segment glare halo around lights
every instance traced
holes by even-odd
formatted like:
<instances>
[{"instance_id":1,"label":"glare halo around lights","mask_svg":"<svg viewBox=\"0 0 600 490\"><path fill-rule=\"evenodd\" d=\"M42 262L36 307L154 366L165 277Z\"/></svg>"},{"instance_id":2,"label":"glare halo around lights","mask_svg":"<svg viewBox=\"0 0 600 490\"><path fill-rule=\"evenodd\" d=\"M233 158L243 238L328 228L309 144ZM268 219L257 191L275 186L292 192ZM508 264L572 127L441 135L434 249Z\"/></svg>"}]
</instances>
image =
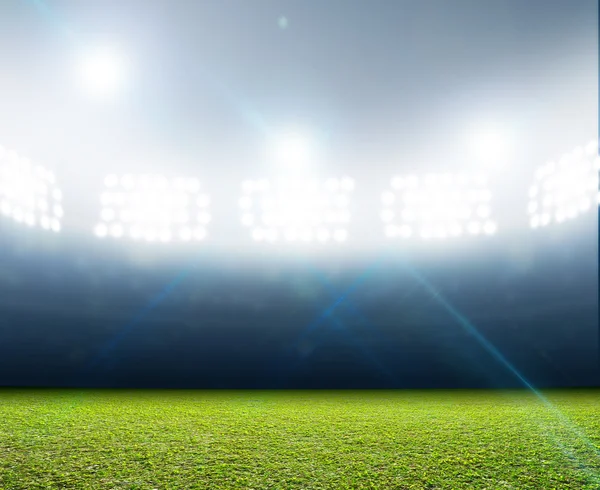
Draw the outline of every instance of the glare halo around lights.
<instances>
[{"instance_id":1,"label":"glare halo around lights","mask_svg":"<svg viewBox=\"0 0 600 490\"><path fill-rule=\"evenodd\" d=\"M406 239L417 236L424 240L455 238L464 234L471 235L494 235L497 230L497 225L492 217L491 201L492 197L484 175L455 175L444 173L436 174L394 176L390 182L390 189L384 191L381 196L382 208L380 214L384 227L384 234L390 238L402 238Z\"/></svg>"},{"instance_id":2,"label":"glare halo around lights","mask_svg":"<svg viewBox=\"0 0 600 490\"><path fill-rule=\"evenodd\" d=\"M53 173L43 167L35 165L27 159L14 152L0 147L0 214L26 226L31 227L39 226L43 229L57 232L61 231L61 222L64 215L64 209L62 203L62 192L56 185L56 179Z\"/></svg>"},{"instance_id":3,"label":"glare halo around lights","mask_svg":"<svg viewBox=\"0 0 600 490\"><path fill-rule=\"evenodd\" d=\"M277 136L273 143L273 150L274 158L277 164L290 171L302 171L308 166L313 156L313 145L309 137L298 132L288 132Z\"/></svg>"},{"instance_id":4,"label":"glare halo around lights","mask_svg":"<svg viewBox=\"0 0 600 490\"><path fill-rule=\"evenodd\" d=\"M103 98L111 97L115 96L125 83L127 68L127 63L124 57L113 48L105 47L88 50L80 54L78 69L78 77L82 90L92 96Z\"/></svg>"},{"instance_id":5,"label":"glare halo around lights","mask_svg":"<svg viewBox=\"0 0 600 490\"><path fill-rule=\"evenodd\" d=\"M495 126L483 126L473 129L468 135L469 140L468 143L476 165L482 165L488 169L495 170L501 165L507 163L511 156L512 152L512 138L510 134L506 129Z\"/></svg>"},{"instance_id":6,"label":"glare halo around lights","mask_svg":"<svg viewBox=\"0 0 600 490\"><path fill-rule=\"evenodd\" d=\"M178 177L170 180L161 175L136 175L126 174L122 176L110 174L104 178L104 188L100 196L101 209L99 222L95 225L93 232L99 238L109 237L118 238L127 237L131 239L165 243L176 241L204 240L207 236L207 228L212 219L209 209L210 197L203 189L198 179Z\"/></svg>"},{"instance_id":7,"label":"glare halo around lights","mask_svg":"<svg viewBox=\"0 0 600 490\"><path fill-rule=\"evenodd\" d=\"M253 240L271 243L342 243L347 241L350 218L350 196L355 187L355 181L349 177L324 179L304 178L283 173L284 177L243 181L239 203L241 224L248 229ZM204 240L212 218L209 209L211 201L197 178L180 178L170 180L161 175L109 174L103 180L104 188L100 195L99 219L92 231L99 238L109 237L158 242ZM494 235L498 230L491 207L492 196L484 175L414 174L392 177L389 188L382 193L380 215L385 236L392 238L418 237L428 241L471 235ZM532 229L574 219L600 205L598 140L594 140L538 168L527 193L529 200L526 209ZM62 204L63 192L57 187L55 174L0 146L0 214L24 226L60 232L64 209Z\"/></svg>"},{"instance_id":8,"label":"glare halo around lights","mask_svg":"<svg viewBox=\"0 0 600 490\"><path fill-rule=\"evenodd\" d=\"M544 227L552 223L559 223L576 218L592 209L596 210L600 202L599 181L600 159L598 155L598 141L590 141L585 147L578 147L562 156L558 161L550 161L536 169L534 173L534 181L529 190L529 202L527 208L530 226L534 228Z\"/></svg>"},{"instance_id":9,"label":"glare halo around lights","mask_svg":"<svg viewBox=\"0 0 600 490\"><path fill-rule=\"evenodd\" d=\"M312 178L282 178L271 181L265 179L244 181L241 186L243 195L239 198L240 220L243 226L251 229L250 236L256 242L275 243L279 242L304 244L311 243L345 243L348 237L348 225L351 219L350 208L350 196L355 187L354 180L349 177L331 178L322 181Z\"/></svg>"}]
</instances>

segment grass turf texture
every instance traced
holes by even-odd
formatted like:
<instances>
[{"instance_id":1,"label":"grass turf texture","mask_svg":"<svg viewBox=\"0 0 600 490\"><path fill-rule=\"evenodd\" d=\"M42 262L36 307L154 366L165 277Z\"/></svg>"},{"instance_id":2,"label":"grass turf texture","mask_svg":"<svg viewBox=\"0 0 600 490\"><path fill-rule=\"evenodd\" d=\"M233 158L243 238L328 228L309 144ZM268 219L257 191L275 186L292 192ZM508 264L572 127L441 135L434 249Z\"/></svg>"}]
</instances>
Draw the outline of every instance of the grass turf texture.
<instances>
[{"instance_id":1,"label":"grass turf texture","mask_svg":"<svg viewBox=\"0 0 600 490\"><path fill-rule=\"evenodd\" d=\"M543 393L565 418L529 392L451 391L343 392L272 392L0 390L0 489L88 488L93 489L332 489L357 488L398 489L600 489L600 390L554 391Z\"/></svg>"}]
</instances>

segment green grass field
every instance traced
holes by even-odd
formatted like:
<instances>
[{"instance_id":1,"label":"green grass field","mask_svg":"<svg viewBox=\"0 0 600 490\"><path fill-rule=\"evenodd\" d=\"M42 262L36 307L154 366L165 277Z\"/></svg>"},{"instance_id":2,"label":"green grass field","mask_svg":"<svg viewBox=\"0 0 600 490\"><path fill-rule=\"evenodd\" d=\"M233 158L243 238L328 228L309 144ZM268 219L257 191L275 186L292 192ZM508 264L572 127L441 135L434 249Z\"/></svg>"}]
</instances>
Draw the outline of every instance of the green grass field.
<instances>
[{"instance_id":1,"label":"green grass field","mask_svg":"<svg viewBox=\"0 0 600 490\"><path fill-rule=\"evenodd\" d=\"M0 489L84 488L95 489L328 489L364 488L391 489L599 489L600 483L600 390L544 392L553 405L547 406L529 392L451 391L343 392L269 392L6 390L0 392Z\"/></svg>"}]
</instances>

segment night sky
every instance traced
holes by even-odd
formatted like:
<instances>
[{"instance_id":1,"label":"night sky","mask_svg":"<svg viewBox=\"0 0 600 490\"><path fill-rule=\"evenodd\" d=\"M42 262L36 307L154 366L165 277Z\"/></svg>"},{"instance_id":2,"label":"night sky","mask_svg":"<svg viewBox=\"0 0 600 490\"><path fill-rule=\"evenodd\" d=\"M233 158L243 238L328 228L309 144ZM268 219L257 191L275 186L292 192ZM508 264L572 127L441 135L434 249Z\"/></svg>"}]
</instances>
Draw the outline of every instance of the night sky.
<instances>
[{"instance_id":1,"label":"night sky","mask_svg":"<svg viewBox=\"0 0 600 490\"><path fill-rule=\"evenodd\" d=\"M597 4L593 1L325 1L24 1L0 2L0 143L54 170L65 194L64 230L56 235L22 227L3 219L0 223L0 385L237 388L416 388L592 386L599 382L598 269L598 220L593 211L573 221L536 231L528 228L525 196L536 166L597 137L598 101ZM236 190L241 179L275 172L264 158L270 137L288 124L310 129L319 145L321 174L349 174L357 180L357 220L349 238L371 237L369 250L359 254L276 254L252 243L237 224ZM514 139L512 158L491 176L500 228L497 236L416 247L385 241L376 207L379 193L394 172L477 169L463 146L473 125L490 120L511 128ZM201 177L212 190L215 211L214 238L205 248L153 247L96 239L90 231L98 212L97 194L103 178L109 172L178 172ZM131 60L130 78L122 93L112 101L90 100L74 88L72 73L80 49L98 43L117 43Z\"/></svg>"}]
</instances>

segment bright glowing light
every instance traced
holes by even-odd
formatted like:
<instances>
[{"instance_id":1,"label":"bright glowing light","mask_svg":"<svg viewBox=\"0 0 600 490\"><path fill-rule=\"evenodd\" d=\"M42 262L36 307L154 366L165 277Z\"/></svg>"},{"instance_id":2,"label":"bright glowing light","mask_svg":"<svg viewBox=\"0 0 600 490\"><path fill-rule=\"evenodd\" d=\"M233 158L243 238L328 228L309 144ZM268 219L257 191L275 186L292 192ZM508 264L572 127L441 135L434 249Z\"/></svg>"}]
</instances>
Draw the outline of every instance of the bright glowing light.
<instances>
[{"instance_id":1,"label":"bright glowing light","mask_svg":"<svg viewBox=\"0 0 600 490\"><path fill-rule=\"evenodd\" d=\"M107 48L100 48L84 53L82 56L78 66L79 78L83 90L93 96L100 97L112 97L121 89L125 81L127 68L126 67L127 63L124 57L114 50Z\"/></svg>"},{"instance_id":2,"label":"bright glowing light","mask_svg":"<svg viewBox=\"0 0 600 490\"><path fill-rule=\"evenodd\" d=\"M123 236L124 230L122 225L117 223L117 224L111 226L110 231L111 236L116 237L114 238L119 238Z\"/></svg>"},{"instance_id":3,"label":"bright glowing light","mask_svg":"<svg viewBox=\"0 0 600 490\"><path fill-rule=\"evenodd\" d=\"M180 230L180 234L179 235L181 240L186 241L187 241L191 240L192 236L192 232L189 228L185 227Z\"/></svg>"},{"instance_id":4,"label":"bright glowing light","mask_svg":"<svg viewBox=\"0 0 600 490\"><path fill-rule=\"evenodd\" d=\"M211 217L209 213L202 211L204 212L200 212L198 216L198 222L204 225L208 224L211 220Z\"/></svg>"},{"instance_id":5,"label":"bright glowing light","mask_svg":"<svg viewBox=\"0 0 600 490\"><path fill-rule=\"evenodd\" d=\"M404 225L400 227L399 232L400 236L404 238L410 238L412 235L412 229L411 227L407 225Z\"/></svg>"},{"instance_id":6,"label":"bright glowing light","mask_svg":"<svg viewBox=\"0 0 600 490\"><path fill-rule=\"evenodd\" d=\"M587 156L590 157L594 157L598 156L599 152L599 145L597 140L592 140L586 145L585 150Z\"/></svg>"},{"instance_id":7,"label":"bright glowing light","mask_svg":"<svg viewBox=\"0 0 600 490\"><path fill-rule=\"evenodd\" d=\"M382 194L381 200L383 205L389 206L393 205L395 200L395 196L393 192L387 191Z\"/></svg>"},{"instance_id":8,"label":"bright glowing light","mask_svg":"<svg viewBox=\"0 0 600 490\"><path fill-rule=\"evenodd\" d=\"M248 209L252 207L252 200L251 198L247 196L244 196L240 198L239 203L241 208L244 209Z\"/></svg>"},{"instance_id":9,"label":"bright glowing light","mask_svg":"<svg viewBox=\"0 0 600 490\"><path fill-rule=\"evenodd\" d=\"M311 159L312 155L312 146L308 137L298 133L291 132L280 136L275 144L275 157L278 163L280 163L291 169L301 169L307 166Z\"/></svg>"},{"instance_id":10,"label":"bright glowing light","mask_svg":"<svg viewBox=\"0 0 600 490\"><path fill-rule=\"evenodd\" d=\"M160 234L160 240L163 242L170 242L172 237L171 234L171 233L168 229L166 230L162 230Z\"/></svg>"},{"instance_id":11,"label":"bright glowing light","mask_svg":"<svg viewBox=\"0 0 600 490\"><path fill-rule=\"evenodd\" d=\"M106 188L110 188L111 192L102 192L100 199L103 207L100 213L100 221L111 222L118 218L122 222L116 223L120 226L127 225L128 234L131 238L167 242L178 239L187 241L193 237L199 240L206 236L205 226L211 222L211 215L209 211L210 200L208 195L200 192L203 188L198 179L180 177L170 180L161 175L133 175L127 174L119 178L115 175L107 176L104 182ZM181 232L181 226L189 223L191 217L200 225L203 231ZM109 236L117 238L125 235L125 229L121 232L115 232L111 224Z\"/></svg>"},{"instance_id":12,"label":"bright glowing light","mask_svg":"<svg viewBox=\"0 0 600 490\"><path fill-rule=\"evenodd\" d=\"M383 209L381 213L381 217L382 221L387 222L391 222L394 218L394 212L390 209Z\"/></svg>"},{"instance_id":13,"label":"bright glowing light","mask_svg":"<svg viewBox=\"0 0 600 490\"><path fill-rule=\"evenodd\" d=\"M130 237L134 240L139 240L143 238L143 232L142 228L138 225L135 225L130 228L129 234L130 232Z\"/></svg>"},{"instance_id":14,"label":"bright glowing light","mask_svg":"<svg viewBox=\"0 0 600 490\"><path fill-rule=\"evenodd\" d=\"M254 229L252 233L252 238L256 241L262 241L264 237L264 234L262 230L257 228L258 229Z\"/></svg>"},{"instance_id":15,"label":"bright glowing light","mask_svg":"<svg viewBox=\"0 0 600 490\"><path fill-rule=\"evenodd\" d=\"M104 181L105 186L111 188L117 186L119 182L119 180L117 176L113 174L107 175Z\"/></svg>"},{"instance_id":16,"label":"bright glowing light","mask_svg":"<svg viewBox=\"0 0 600 490\"><path fill-rule=\"evenodd\" d=\"M483 230L486 235L492 235L496 233L497 229L496 223L489 221L484 224Z\"/></svg>"},{"instance_id":17,"label":"bright glowing light","mask_svg":"<svg viewBox=\"0 0 600 490\"><path fill-rule=\"evenodd\" d=\"M153 229L147 229L144 234L144 237L146 241L152 242L156 240L157 236L157 234L155 230Z\"/></svg>"},{"instance_id":18,"label":"bright glowing light","mask_svg":"<svg viewBox=\"0 0 600 490\"><path fill-rule=\"evenodd\" d=\"M597 157L597 141L593 141L584 147L578 147L560 157L557 164L551 161L539 167L534 174L534 182L530 190L529 197L528 211L531 215L530 224L535 228L548 225L552 220L552 215L557 223L577 218L581 214L591 209L591 204L598 187L598 172L593 163Z\"/></svg>"},{"instance_id":19,"label":"bright glowing light","mask_svg":"<svg viewBox=\"0 0 600 490\"><path fill-rule=\"evenodd\" d=\"M399 236L405 238L413 235L413 226L417 228L422 239L444 239L461 235L463 226L467 227L467 221L476 215L480 219L489 220L492 214L491 205L491 193L487 188L487 178L483 175L453 175L446 173L437 174L431 173L420 178L416 176L398 176L391 180L391 187L400 195L396 196L393 190L387 190L382 195L382 203L381 218L384 223L385 234L390 237Z\"/></svg>"},{"instance_id":20,"label":"bright glowing light","mask_svg":"<svg viewBox=\"0 0 600 490\"><path fill-rule=\"evenodd\" d=\"M33 227L39 223L42 228L47 230L60 231L60 220L64 213L62 205L62 192L55 185L53 173L40 166L35 166L27 159L20 156L15 152L4 150L4 158L0 159L0 211L3 215L11 217L14 221ZM53 218L41 219L47 215L50 209Z\"/></svg>"},{"instance_id":21,"label":"bright glowing light","mask_svg":"<svg viewBox=\"0 0 600 490\"><path fill-rule=\"evenodd\" d=\"M472 222L468 223L467 227L467 231L471 234L477 235L481 230L481 226L480 223L473 221L475 222Z\"/></svg>"},{"instance_id":22,"label":"bright glowing light","mask_svg":"<svg viewBox=\"0 0 600 490\"><path fill-rule=\"evenodd\" d=\"M346 230L344 229L339 229L334 231L333 236L334 240L337 242L343 242L347 240L348 234Z\"/></svg>"},{"instance_id":23,"label":"bright glowing light","mask_svg":"<svg viewBox=\"0 0 600 490\"><path fill-rule=\"evenodd\" d=\"M49 230L51 225L51 221L50 221L49 217L44 215L44 216L41 217L40 222L41 227L45 230Z\"/></svg>"},{"instance_id":24,"label":"bright glowing light","mask_svg":"<svg viewBox=\"0 0 600 490\"><path fill-rule=\"evenodd\" d=\"M252 214L250 213L244 213L241 218L241 221L244 226L248 227L253 225L254 223L254 218Z\"/></svg>"},{"instance_id":25,"label":"bright glowing light","mask_svg":"<svg viewBox=\"0 0 600 490\"><path fill-rule=\"evenodd\" d=\"M106 208L102 210L101 215L101 219L105 221L111 221L115 219L115 211L110 208Z\"/></svg>"},{"instance_id":26,"label":"bright glowing light","mask_svg":"<svg viewBox=\"0 0 600 490\"><path fill-rule=\"evenodd\" d=\"M348 177L344 177L341 181L341 186L342 190L347 191L353 191L355 187L355 183L353 179Z\"/></svg>"},{"instance_id":27,"label":"bright glowing light","mask_svg":"<svg viewBox=\"0 0 600 490\"><path fill-rule=\"evenodd\" d=\"M511 153L511 145L510 138L506 131L496 128L479 128L469 134L470 140L470 145L472 153L477 162L485 165L494 166L506 163Z\"/></svg>"},{"instance_id":28,"label":"bright glowing light","mask_svg":"<svg viewBox=\"0 0 600 490\"><path fill-rule=\"evenodd\" d=\"M293 228L289 228L285 230L284 234L284 238L288 241L293 241L297 240L298 236L297 230Z\"/></svg>"},{"instance_id":29,"label":"bright glowing light","mask_svg":"<svg viewBox=\"0 0 600 490\"><path fill-rule=\"evenodd\" d=\"M196 201L198 206L201 207L208 207L208 206L210 203L210 198L208 195L202 194L203 195L199 195Z\"/></svg>"},{"instance_id":30,"label":"bright glowing light","mask_svg":"<svg viewBox=\"0 0 600 490\"><path fill-rule=\"evenodd\" d=\"M263 227L252 231L252 238L256 241L266 241L273 242L283 239L288 243L299 239L305 242L315 239L323 243L331 241L335 229L345 229L351 218L349 210L351 191L354 187L354 183L348 176L341 179L331 178L321 182L313 178L296 178L280 178L273 181L263 180L255 181L252 186L242 184L243 194L239 201L242 225L249 227L259 224ZM251 206L255 202L257 206Z\"/></svg>"},{"instance_id":31,"label":"bright glowing light","mask_svg":"<svg viewBox=\"0 0 600 490\"><path fill-rule=\"evenodd\" d=\"M400 190L403 188L404 184L404 179L398 176L392 178L391 182L392 188L396 190Z\"/></svg>"},{"instance_id":32,"label":"bright glowing light","mask_svg":"<svg viewBox=\"0 0 600 490\"><path fill-rule=\"evenodd\" d=\"M278 231L273 229L269 229L265 231L265 240L272 243L278 240L279 236Z\"/></svg>"}]
</instances>

